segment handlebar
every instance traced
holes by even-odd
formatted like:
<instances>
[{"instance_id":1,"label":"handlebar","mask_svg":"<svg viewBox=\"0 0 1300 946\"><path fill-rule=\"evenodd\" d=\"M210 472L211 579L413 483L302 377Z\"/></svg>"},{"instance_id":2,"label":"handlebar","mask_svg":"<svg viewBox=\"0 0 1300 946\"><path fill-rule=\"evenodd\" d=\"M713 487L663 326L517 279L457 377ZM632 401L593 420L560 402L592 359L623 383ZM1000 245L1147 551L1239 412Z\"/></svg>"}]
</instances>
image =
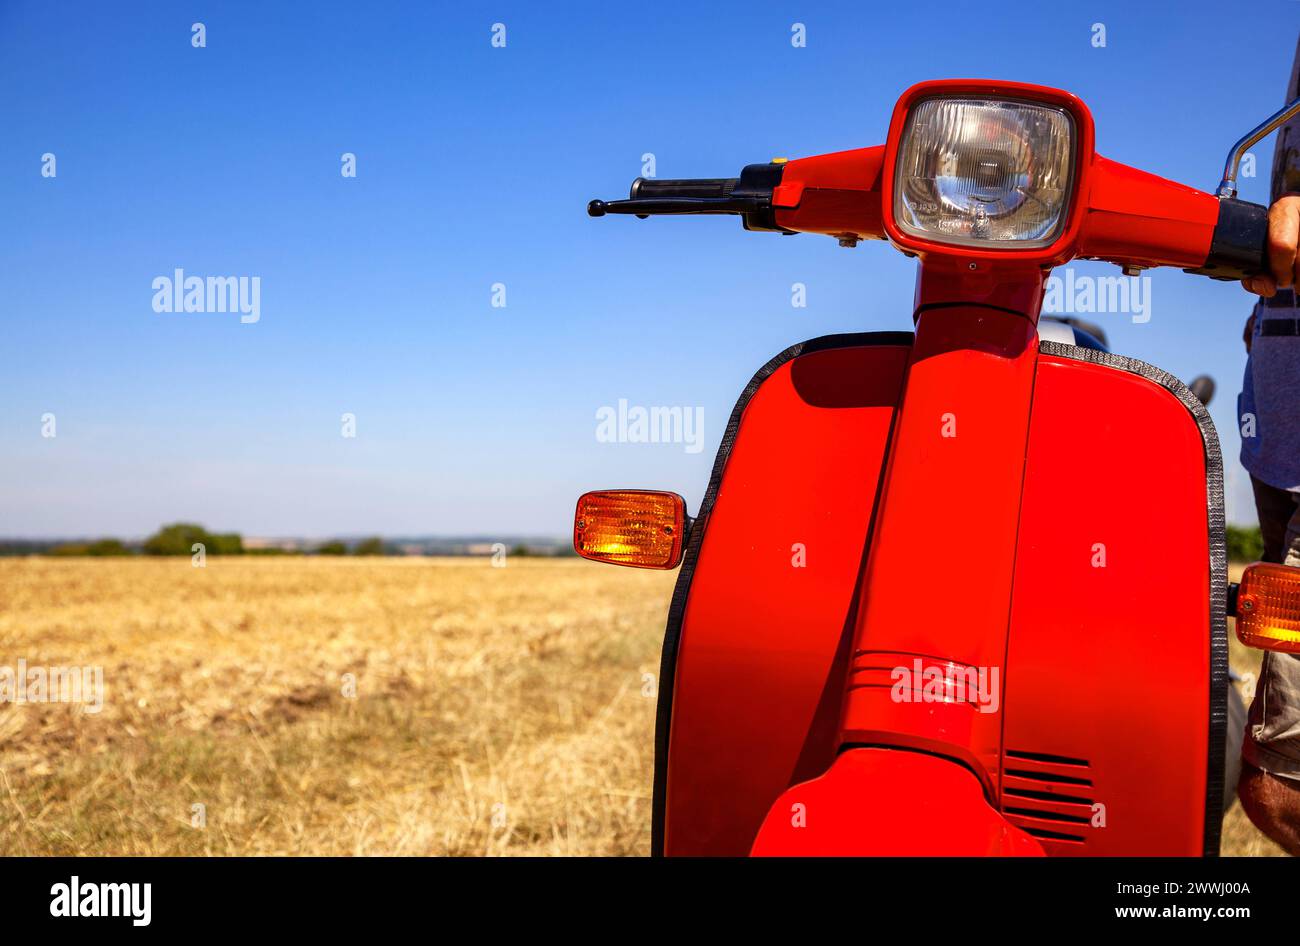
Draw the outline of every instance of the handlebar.
<instances>
[{"instance_id":1,"label":"handlebar","mask_svg":"<svg viewBox=\"0 0 1300 946\"><path fill-rule=\"evenodd\" d=\"M687 179L651 179L638 177L631 183L630 199L691 197L700 198L723 198L730 197L734 189L740 182L739 178Z\"/></svg>"},{"instance_id":2,"label":"handlebar","mask_svg":"<svg viewBox=\"0 0 1300 946\"><path fill-rule=\"evenodd\" d=\"M1219 280L1236 280L1268 272L1267 208L1231 197L1217 197L1095 155L1091 162L1091 181L1077 197L1077 212L1084 216L1073 241L1051 264L1058 265L1071 257L1112 261L1127 271L1157 266L1171 266ZM588 215L631 214L635 216L733 214L742 216L745 229L789 233L810 232L830 235L849 247L863 240L887 238L881 205L883 145L793 160L746 166L738 178L676 179L635 179L626 200L589 202Z\"/></svg>"},{"instance_id":3,"label":"handlebar","mask_svg":"<svg viewBox=\"0 0 1300 946\"><path fill-rule=\"evenodd\" d=\"M1230 197L1220 197L1219 202L1219 215L1213 232L1209 254L1201 267L1184 271L1221 280L1237 280L1269 271L1267 246L1268 232L1268 207Z\"/></svg>"},{"instance_id":4,"label":"handlebar","mask_svg":"<svg viewBox=\"0 0 1300 946\"><path fill-rule=\"evenodd\" d=\"M635 198L613 201L592 200L588 205L588 214L593 217L600 217L610 213L635 215L640 218L656 215L711 214L744 214L760 212L763 208L761 203L753 198L676 196L657 198Z\"/></svg>"},{"instance_id":5,"label":"handlebar","mask_svg":"<svg viewBox=\"0 0 1300 946\"><path fill-rule=\"evenodd\" d=\"M741 215L746 229L791 232L777 225L772 205L773 190L780 184L783 164L747 165L738 178L662 179L637 178L632 183L628 199L611 201L591 200L586 209L590 216L599 217L609 214L631 214L643 219L651 215L726 214Z\"/></svg>"}]
</instances>

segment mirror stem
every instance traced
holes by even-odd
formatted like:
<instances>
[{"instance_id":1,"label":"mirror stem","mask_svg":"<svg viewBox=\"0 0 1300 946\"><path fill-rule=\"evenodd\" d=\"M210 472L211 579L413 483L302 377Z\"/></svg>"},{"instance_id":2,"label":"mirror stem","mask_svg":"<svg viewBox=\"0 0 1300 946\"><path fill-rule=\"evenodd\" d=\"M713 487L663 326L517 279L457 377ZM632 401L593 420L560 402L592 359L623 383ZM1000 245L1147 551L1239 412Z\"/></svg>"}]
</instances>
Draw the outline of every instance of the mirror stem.
<instances>
[{"instance_id":1,"label":"mirror stem","mask_svg":"<svg viewBox=\"0 0 1300 946\"><path fill-rule=\"evenodd\" d=\"M1257 142L1280 126L1300 111L1300 98L1283 108L1243 137L1235 144L1229 153L1224 172L1224 176L1218 188L1218 197L1223 198L1235 198L1237 191L1237 175L1240 162L1246 151Z\"/></svg>"}]
</instances>

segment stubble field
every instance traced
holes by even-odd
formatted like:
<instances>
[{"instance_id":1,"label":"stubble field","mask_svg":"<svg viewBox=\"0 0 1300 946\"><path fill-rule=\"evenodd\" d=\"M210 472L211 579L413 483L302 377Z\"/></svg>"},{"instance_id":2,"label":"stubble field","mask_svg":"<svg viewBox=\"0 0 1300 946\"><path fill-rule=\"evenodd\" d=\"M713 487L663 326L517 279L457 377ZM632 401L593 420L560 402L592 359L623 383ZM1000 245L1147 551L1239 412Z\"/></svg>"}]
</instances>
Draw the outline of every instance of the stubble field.
<instances>
[{"instance_id":1,"label":"stubble field","mask_svg":"<svg viewBox=\"0 0 1300 946\"><path fill-rule=\"evenodd\" d=\"M55 704L0 705L0 852L8 854L635 854L647 852L654 699L643 696L643 673L654 673L673 576L569 561L512 559L496 569L485 559L212 558L199 570L187 558L140 560L0 560L0 664L102 666L106 695L101 713Z\"/></svg>"},{"instance_id":2,"label":"stubble field","mask_svg":"<svg viewBox=\"0 0 1300 946\"><path fill-rule=\"evenodd\" d=\"M102 666L105 696L101 712L63 704L0 704L0 853L168 855L371 854L430 855L643 855L648 853L655 681L662 633L675 574L614 568L572 560L512 559L496 569L485 559L212 558L202 570L181 559L0 559L0 666ZM1246 820L1237 806L1225 824L1224 854L1278 853ZM1233 666L1248 670L1253 655L1234 645Z\"/></svg>"}]
</instances>

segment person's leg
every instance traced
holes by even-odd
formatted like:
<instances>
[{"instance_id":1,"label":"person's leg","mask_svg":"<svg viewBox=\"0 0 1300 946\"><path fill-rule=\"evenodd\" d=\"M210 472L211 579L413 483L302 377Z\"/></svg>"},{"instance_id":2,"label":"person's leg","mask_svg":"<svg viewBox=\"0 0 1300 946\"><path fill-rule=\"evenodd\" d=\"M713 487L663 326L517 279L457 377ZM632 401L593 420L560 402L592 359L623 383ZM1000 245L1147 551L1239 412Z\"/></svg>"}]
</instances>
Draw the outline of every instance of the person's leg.
<instances>
[{"instance_id":1,"label":"person's leg","mask_svg":"<svg viewBox=\"0 0 1300 946\"><path fill-rule=\"evenodd\" d=\"M1263 542L1263 561L1279 564L1283 564L1286 545L1286 536L1289 524L1296 510L1296 494L1268 485L1251 475L1251 481Z\"/></svg>"},{"instance_id":2,"label":"person's leg","mask_svg":"<svg viewBox=\"0 0 1300 946\"><path fill-rule=\"evenodd\" d=\"M1238 796L1251 822L1293 856L1300 856L1300 658L1285 653L1265 652L1255 697L1250 709L1242 751L1243 767L1238 786ZM1265 560L1300 568L1300 509L1296 495L1260 483L1252 478L1265 546Z\"/></svg>"},{"instance_id":3,"label":"person's leg","mask_svg":"<svg viewBox=\"0 0 1300 946\"><path fill-rule=\"evenodd\" d=\"M1255 826L1292 856L1300 856L1300 784L1293 780L1280 778L1257 768L1244 760L1237 790L1244 811Z\"/></svg>"}]
</instances>

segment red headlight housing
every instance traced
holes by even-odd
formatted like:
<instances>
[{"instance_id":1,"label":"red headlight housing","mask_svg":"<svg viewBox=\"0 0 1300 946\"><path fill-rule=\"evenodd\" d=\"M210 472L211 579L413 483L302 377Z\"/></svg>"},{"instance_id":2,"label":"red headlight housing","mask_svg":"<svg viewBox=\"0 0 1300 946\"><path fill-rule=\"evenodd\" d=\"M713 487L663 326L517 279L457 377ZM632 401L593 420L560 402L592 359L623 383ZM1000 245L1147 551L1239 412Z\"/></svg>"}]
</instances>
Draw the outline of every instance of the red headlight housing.
<instances>
[{"instance_id":1,"label":"red headlight housing","mask_svg":"<svg viewBox=\"0 0 1300 946\"><path fill-rule=\"evenodd\" d=\"M1032 261L1052 266L1069 258L1078 237L1094 147L1092 116L1082 101L1065 91L1018 83L977 80L946 80L915 85L900 97L891 121L881 182L883 222L888 238L902 249L921 255L933 253L989 260Z\"/></svg>"}]
</instances>

